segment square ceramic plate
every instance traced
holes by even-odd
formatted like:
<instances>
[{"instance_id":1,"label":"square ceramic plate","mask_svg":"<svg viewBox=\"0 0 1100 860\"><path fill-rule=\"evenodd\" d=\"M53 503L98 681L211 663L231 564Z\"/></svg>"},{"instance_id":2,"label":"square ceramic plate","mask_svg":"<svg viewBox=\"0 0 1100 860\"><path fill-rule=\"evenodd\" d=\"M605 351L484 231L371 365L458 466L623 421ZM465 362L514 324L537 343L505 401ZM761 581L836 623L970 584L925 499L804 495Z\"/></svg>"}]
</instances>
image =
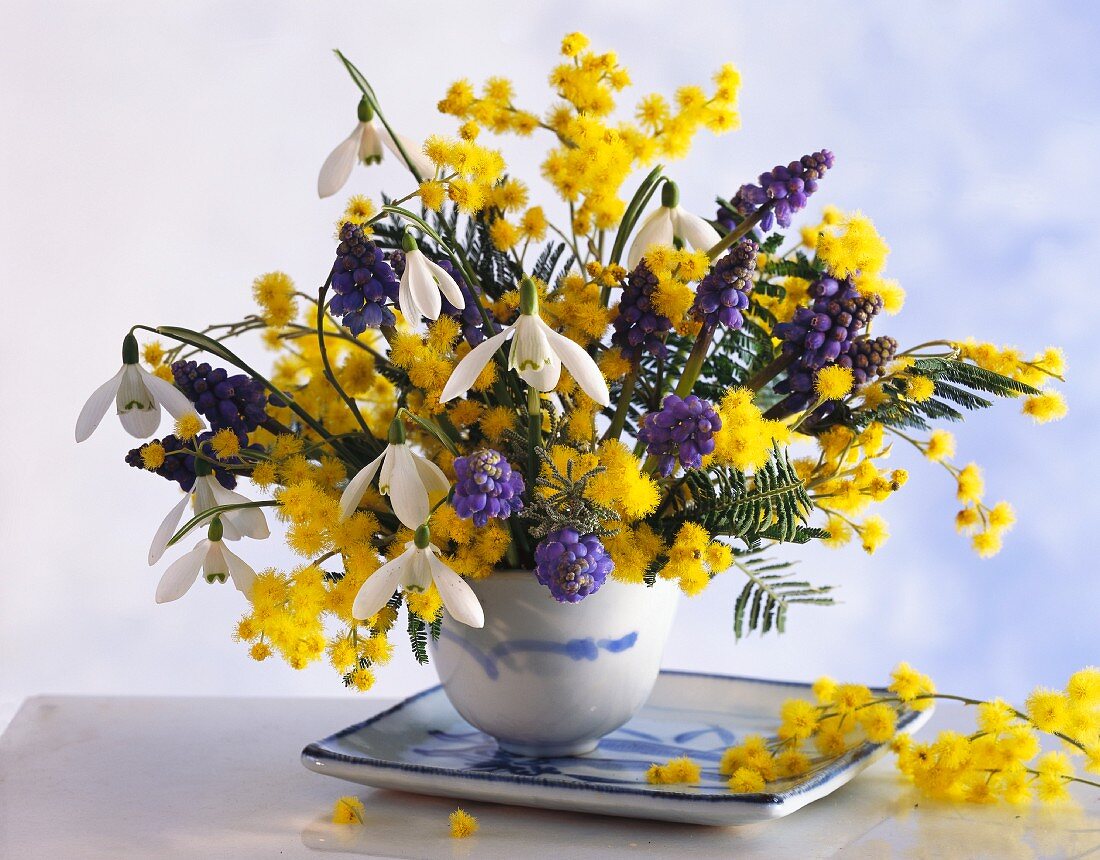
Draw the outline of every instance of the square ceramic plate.
<instances>
[{"instance_id":1,"label":"square ceramic plate","mask_svg":"<svg viewBox=\"0 0 1100 860\"><path fill-rule=\"evenodd\" d=\"M667 671L661 673L648 701L626 725L602 739L596 750L583 756L562 758L526 758L501 751L492 738L472 727L456 713L440 687L431 688L366 721L306 747L302 755L304 765L316 772L375 787L472 800L574 811L712 825L742 825L781 817L833 792L885 753L885 744L862 743L834 761L817 765L805 776L774 783L774 791L751 794L732 794L716 768L723 751L745 735L773 731L782 701L792 697L813 698L807 684ZM647 783L644 775L650 764L686 755L703 767L701 785L654 786ZM913 732L931 716L931 709L920 712L902 710L897 726Z\"/></svg>"}]
</instances>

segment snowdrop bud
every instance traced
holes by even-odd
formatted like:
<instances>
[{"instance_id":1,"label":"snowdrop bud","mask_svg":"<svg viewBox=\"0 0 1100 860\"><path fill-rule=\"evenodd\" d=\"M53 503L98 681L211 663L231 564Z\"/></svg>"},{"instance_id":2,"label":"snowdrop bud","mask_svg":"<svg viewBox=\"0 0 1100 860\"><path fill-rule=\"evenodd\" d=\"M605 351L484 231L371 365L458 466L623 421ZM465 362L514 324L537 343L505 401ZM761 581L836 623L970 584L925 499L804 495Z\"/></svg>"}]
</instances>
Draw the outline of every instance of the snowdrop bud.
<instances>
[{"instance_id":1,"label":"snowdrop bud","mask_svg":"<svg viewBox=\"0 0 1100 860\"><path fill-rule=\"evenodd\" d=\"M139 363L139 355L138 342L132 332L124 337L122 348L122 359L124 365L134 365Z\"/></svg>"},{"instance_id":2,"label":"snowdrop bud","mask_svg":"<svg viewBox=\"0 0 1100 860\"><path fill-rule=\"evenodd\" d=\"M403 236L401 241L402 249L407 253L418 250L418 245L414 237L407 231Z\"/></svg>"},{"instance_id":3,"label":"snowdrop bud","mask_svg":"<svg viewBox=\"0 0 1100 860\"><path fill-rule=\"evenodd\" d=\"M388 436L387 440L390 445L401 445L405 443L406 439L406 432L403 421L398 415L391 422L388 432Z\"/></svg>"},{"instance_id":4,"label":"snowdrop bud","mask_svg":"<svg viewBox=\"0 0 1100 860\"><path fill-rule=\"evenodd\" d=\"M358 120L365 123L371 121L374 116L374 111L368 99L364 95L360 101L357 110Z\"/></svg>"},{"instance_id":5,"label":"snowdrop bud","mask_svg":"<svg viewBox=\"0 0 1100 860\"><path fill-rule=\"evenodd\" d=\"M429 525L425 522L416 529L414 537L414 544L419 549L425 549L430 545L431 537Z\"/></svg>"},{"instance_id":6,"label":"snowdrop bud","mask_svg":"<svg viewBox=\"0 0 1100 860\"><path fill-rule=\"evenodd\" d=\"M521 282L520 287L520 308L521 314L531 316L537 316L539 312L538 290L533 280L529 277L525 276Z\"/></svg>"},{"instance_id":7,"label":"snowdrop bud","mask_svg":"<svg viewBox=\"0 0 1100 860\"><path fill-rule=\"evenodd\" d=\"M668 208L676 208L679 204L679 193L677 184L670 180L665 180L662 187L662 206Z\"/></svg>"},{"instance_id":8,"label":"snowdrop bud","mask_svg":"<svg viewBox=\"0 0 1100 860\"><path fill-rule=\"evenodd\" d=\"M208 529L208 539L212 542L220 542L223 538L223 526L220 517L214 517Z\"/></svg>"},{"instance_id":9,"label":"snowdrop bud","mask_svg":"<svg viewBox=\"0 0 1100 860\"><path fill-rule=\"evenodd\" d=\"M210 463L199 457L195 457L194 466L196 477L202 477L212 475L212 467Z\"/></svg>"}]
</instances>

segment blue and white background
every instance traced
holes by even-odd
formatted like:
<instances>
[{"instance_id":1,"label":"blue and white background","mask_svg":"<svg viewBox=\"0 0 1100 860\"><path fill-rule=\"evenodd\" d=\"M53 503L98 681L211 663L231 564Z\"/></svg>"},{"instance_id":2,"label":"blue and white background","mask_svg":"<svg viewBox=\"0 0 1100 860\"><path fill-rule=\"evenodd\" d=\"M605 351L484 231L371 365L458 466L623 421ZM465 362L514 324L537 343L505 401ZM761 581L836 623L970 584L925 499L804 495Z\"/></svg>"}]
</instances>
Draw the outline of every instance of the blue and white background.
<instances>
[{"instance_id":1,"label":"blue and white background","mask_svg":"<svg viewBox=\"0 0 1100 860\"><path fill-rule=\"evenodd\" d=\"M122 333L133 323L194 325L237 318L250 310L249 285L255 275L278 267L312 290L332 263L332 228L344 197L317 201L314 182L322 159L353 125L357 94L329 50L339 46L368 73L397 127L416 137L454 128L433 106L452 78L513 75L522 103L538 108L550 102L545 79L563 33L580 28L600 47L617 49L641 93L706 80L721 61L731 60L743 71L743 130L717 139L703 134L688 161L672 164L686 205L701 212L764 169L825 146L838 155L810 214L827 202L869 213L893 249L888 270L909 292L905 312L880 327L906 343L973 334L1033 350L1060 343L1068 351L1070 416L1038 429L1010 402L958 428L959 456L986 466L989 497L1011 499L1021 519L1000 557L980 562L953 529L953 485L945 473L898 449L895 462L912 470L911 483L882 509L894 535L881 552L802 550L807 576L841 586L841 606L791 612L788 635L734 644L731 607L741 582L731 573L682 606L666 659L670 667L803 680L824 673L877 683L902 658L933 674L942 689L1019 698L1035 683L1061 685L1073 668L1100 661L1097 576L1097 273L1100 269L1100 60L1100 17L1090 2L858 3L600 2L418 4L255 2L45 2L6 6L0 40L0 278L4 300L0 409L0 701L42 692L316 695L342 692L334 673L322 664L297 673L276 661L255 665L229 635L244 603L230 588L198 587L178 603L157 607L152 598L159 571L145 567L147 542L176 495L166 483L122 464L131 439L110 421L79 449L73 442L74 419L89 392L116 370ZM399 696L436 682L433 669L419 667L402 652L375 689ZM406 180L393 160L373 170L356 169L348 192L404 191ZM540 146L508 138L501 142L516 171L535 178ZM285 562L288 551L276 540L241 547L255 566Z\"/></svg>"}]
</instances>

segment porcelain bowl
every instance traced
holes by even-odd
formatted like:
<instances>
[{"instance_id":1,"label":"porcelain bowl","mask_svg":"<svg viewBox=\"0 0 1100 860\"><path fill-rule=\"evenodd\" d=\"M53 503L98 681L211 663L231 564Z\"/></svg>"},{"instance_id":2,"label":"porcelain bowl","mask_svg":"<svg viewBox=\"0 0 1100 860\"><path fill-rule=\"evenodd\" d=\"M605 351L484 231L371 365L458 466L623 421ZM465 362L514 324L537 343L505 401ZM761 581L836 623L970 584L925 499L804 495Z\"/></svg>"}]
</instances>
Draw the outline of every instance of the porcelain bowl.
<instances>
[{"instance_id":1,"label":"porcelain bowl","mask_svg":"<svg viewBox=\"0 0 1100 860\"><path fill-rule=\"evenodd\" d=\"M485 627L472 629L446 616L440 638L429 647L446 694L458 713L469 723L495 738L504 750L527 756L579 755L594 749L600 738L624 724L644 704L658 676L662 654L678 602L679 588L663 580L650 587L609 580L596 592L577 604L558 603L530 571L497 571L486 579L470 582L485 611Z\"/></svg>"}]
</instances>

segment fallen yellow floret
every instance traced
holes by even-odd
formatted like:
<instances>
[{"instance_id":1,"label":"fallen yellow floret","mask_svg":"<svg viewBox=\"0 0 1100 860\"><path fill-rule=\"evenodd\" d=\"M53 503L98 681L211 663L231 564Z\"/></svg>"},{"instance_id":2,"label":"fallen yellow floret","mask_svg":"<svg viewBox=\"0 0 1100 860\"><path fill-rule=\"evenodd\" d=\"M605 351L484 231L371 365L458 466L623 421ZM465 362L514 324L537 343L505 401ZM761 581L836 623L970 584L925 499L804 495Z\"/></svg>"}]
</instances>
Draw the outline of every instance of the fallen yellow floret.
<instances>
[{"instance_id":1,"label":"fallen yellow floret","mask_svg":"<svg viewBox=\"0 0 1100 860\"><path fill-rule=\"evenodd\" d=\"M478 819L461 808L457 808L449 815L450 829L450 833L453 838L466 838L476 833L479 828Z\"/></svg>"}]
</instances>

